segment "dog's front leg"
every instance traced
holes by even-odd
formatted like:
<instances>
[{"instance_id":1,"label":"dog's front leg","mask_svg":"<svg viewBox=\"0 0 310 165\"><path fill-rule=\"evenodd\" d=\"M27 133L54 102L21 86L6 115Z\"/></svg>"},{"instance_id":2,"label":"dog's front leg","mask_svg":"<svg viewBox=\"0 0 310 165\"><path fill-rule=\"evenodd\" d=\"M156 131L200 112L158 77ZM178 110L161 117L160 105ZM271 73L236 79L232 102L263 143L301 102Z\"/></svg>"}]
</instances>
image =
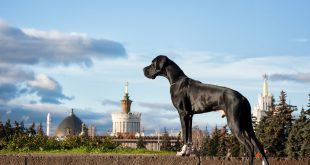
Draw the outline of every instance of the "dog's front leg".
<instances>
[{"instance_id":1,"label":"dog's front leg","mask_svg":"<svg viewBox=\"0 0 310 165\"><path fill-rule=\"evenodd\" d=\"M187 145L187 149L185 155L189 156L192 152L192 121L193 115L188 115L188 119L187 120L188 124L187 129L188 134Z\"/></svg>"},{"instance_id":2,"label":"dog's front leg","mask_svg":"<svg viewBox=\"0 0 310 165\"><path fill-rule=\"evenodd\" d=\"M180 114L181 125L182 129L183 140L184 144L181 151L179 152L177 152L177 156L188 156L190 155L192 150L191 151L192 136L191 131L192 133L192 115L186 115Z\"/></svg>"},{"instance_id":3,"label":"dog's front leg","mask_svg":"<svg viewBox=\"0 0 310 165\"><path fill-rule=\"evenodd\" d=\"M176 152L178 153L175 155L180 156L184 156L186 152L187 148L187 134L186 121L185 116L187 116L183 113L182 112L184 111L179 111L179 115L181 124L182 132L183 142L184 144L180 152Z\"/></svg>"}]
</instances>

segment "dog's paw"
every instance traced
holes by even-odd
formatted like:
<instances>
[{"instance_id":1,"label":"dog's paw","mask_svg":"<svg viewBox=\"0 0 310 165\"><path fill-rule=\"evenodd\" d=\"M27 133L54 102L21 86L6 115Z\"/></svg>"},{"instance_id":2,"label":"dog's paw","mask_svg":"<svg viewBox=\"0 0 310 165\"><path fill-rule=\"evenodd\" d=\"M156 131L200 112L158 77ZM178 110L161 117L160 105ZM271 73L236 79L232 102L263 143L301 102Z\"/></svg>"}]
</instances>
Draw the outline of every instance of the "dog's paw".
<instances>
[{"instance_id":1,"label":"dog's paw","mask_svg":"<svg viewBox=\"0 0 310 165\"><path fill-rule=\"evenodd\" d=\"M183 145L183 146L180 152L177 152L176 156L185 156L188 149L187 145Z\"/></svg>"},{"instance_id":2,"label":"dog's paw","mask_svg":"<svg viewBox=\"0 0 310 165\"><path fill-rule=\"evenodd\" d=\"M177 152L176 156L180 157L181 156L185 156L185 153L182 153L182 151L178 152Z\"/></svg>"},{"instance_id":3,"label":"dog's paw","mask_svg":"<svg viewBox=\"0 0 310 165\"><path fill-rule=\"evenodd\" d=\"M189 145L189 147L187 147L185 154L186 156L190 156L192 153L192 149Z\"/></svg>"}]
</instances>

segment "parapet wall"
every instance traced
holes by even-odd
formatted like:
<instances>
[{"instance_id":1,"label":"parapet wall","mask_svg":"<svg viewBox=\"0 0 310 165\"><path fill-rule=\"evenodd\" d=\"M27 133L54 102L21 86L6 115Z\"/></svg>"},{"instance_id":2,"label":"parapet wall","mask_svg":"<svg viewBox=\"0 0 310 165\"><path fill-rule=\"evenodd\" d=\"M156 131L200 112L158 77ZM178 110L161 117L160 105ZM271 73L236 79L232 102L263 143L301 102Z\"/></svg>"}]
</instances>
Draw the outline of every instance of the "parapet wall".
<instances>
[{"instance_id":1,"label":"parapet wall","mask_svg":"<svg viewBox=\"0 0 310 165\"><path fill-rule=\"evenodd\" d=\"M0 165L140 165L180 165L231 165L248 164L248 160L240 158L220 159L222 158L198 157L193 156L187 157L177 157L173 155L125 155L91 154L16 154L6 154L4 155L0 155ZM310 159L298 160L282 159L278 159L270 158L269 161L271 165L306 165L310 164ZM261 160L255 160L255 164L261 164Z\"/></svg>"}]
</instances>

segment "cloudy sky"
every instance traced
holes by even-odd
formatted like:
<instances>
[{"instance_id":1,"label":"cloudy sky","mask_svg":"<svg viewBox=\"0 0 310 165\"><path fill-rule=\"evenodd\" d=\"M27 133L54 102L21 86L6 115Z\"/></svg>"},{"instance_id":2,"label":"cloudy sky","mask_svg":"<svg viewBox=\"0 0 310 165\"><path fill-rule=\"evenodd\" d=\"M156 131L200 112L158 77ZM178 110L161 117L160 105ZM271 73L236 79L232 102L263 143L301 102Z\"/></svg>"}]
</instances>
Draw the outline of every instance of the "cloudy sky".
<instances>
[{"instance_id":1,"label":"cloudy sky","mask_svg":"<svg viewBox=\"0 0 310 165\"><path fill-rule=\"evenodd\" d=\"M0 4L0 118L3 122L8 118L27 123L45 121L47 113L51 112L53 123L53 131L62 119L69 114L71 108L76 109L75 113L87 124L95 124L100 134L111 130L111 112L120 111L120 101L124 93L124 83L129 80L129 94L133 101L132 110L142 112L142 124L147 132L153 132L157 127L178 130L180 126L178 116L170 101L168 81L160 77L155 80L146 79L141 71L156 55L165 54L177 63L187 75L202 82L226 86L239 91L247 97L254 108L258 94L262 92L262 75L266 73L270 75L269 88L277 100L281 90L286 90L289 103L300 107L307 105L310 81L310 21L309 1L305 0L295 1L265 0L247 2L243 1L220 2L210 1L185 1L181 0L163 1L90 1L31 1L5 1ZM210 113L194 117L194 124L202 128L225 124L225 119L221 119L219 113Z\"/></svg>"}]
</instances>

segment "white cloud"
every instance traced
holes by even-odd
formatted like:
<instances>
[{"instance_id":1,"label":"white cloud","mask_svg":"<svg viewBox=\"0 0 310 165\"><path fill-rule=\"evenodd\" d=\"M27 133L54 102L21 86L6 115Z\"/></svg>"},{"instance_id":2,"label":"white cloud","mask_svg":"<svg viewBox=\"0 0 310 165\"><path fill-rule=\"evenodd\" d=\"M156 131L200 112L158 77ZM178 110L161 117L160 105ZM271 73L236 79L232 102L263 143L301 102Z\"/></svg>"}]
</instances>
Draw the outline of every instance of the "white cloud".
<instances>
[{"instance_id":1,"label":"white cloud","mask_svg":"<svg viewBox=\"0 0 310 165\"><path fill-rule=\"evenodd\" d=\"M55 90L57 85L56 82L49 78L47 75L43 74L37 74L35 80L29 81L29 84L33 87L43 88L46 89L51 90Z\"/></svg>"},{"instance_id":2,"label":"white cloud","mask_svg":"<svg viewBox=\"0 0 310 165\"><path fill-rule=\"evenodd\" d=\"M124 57L126 53L124 46L120 43L111 40L90 38L84 34L72 33L64 33L56 31L44 31L35 29L25 28L23 29L11 26L1 21L0 26L0 60L5 63L14 64L24 64L31 65L41 63L52 65L56 65L61 64L65 65L74 64L79 64L89 66L92 64L92 58L107 58Z\"/></svg>"},{"instance_id":3,"label":"white cloud","mask_svg":"<svg viewBox=\"0 0 310 165\"><path fill-rule=\"evenodd\" d=\"M10 110L6 111L7 116L8 115L12 113L11 112L13 111Z\"/></svg>"}]
</instances>

